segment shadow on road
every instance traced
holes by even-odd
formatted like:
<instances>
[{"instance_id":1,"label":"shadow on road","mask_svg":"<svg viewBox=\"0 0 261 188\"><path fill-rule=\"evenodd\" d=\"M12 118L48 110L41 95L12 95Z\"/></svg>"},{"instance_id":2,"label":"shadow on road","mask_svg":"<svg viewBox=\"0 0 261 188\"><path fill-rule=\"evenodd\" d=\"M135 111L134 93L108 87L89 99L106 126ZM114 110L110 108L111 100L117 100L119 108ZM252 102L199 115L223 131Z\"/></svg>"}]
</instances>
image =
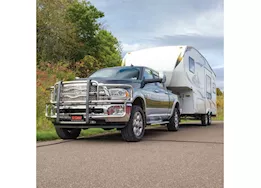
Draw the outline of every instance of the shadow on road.
<instances>
[{"instance_id":1,"label":"shadow on road","mask_svg":"<svg viewBox=\"0 0 261 188\"><path fill-rule=\"evenodd\" d=\"M144 137L142 141L165 141L163 140L157 140L156 138L160 136L164 136L164 134L178 134L178 132L170 132L168 131L166 126L156 127L155 128L148 126L146 129ZM90 137L83 137L78 139L78 140L93 141L104 141L109 142L107 141L114 142L122 142L122 138L120 132L119 130L119 132L111 134L101 135ZM206 127L202 127L200 123L197 124L193 123L188 123L184 124L181 124L180 127L180 131L185 130L183 129L200 128L208 128L208 126ZM177 142L178 141L172 140L164 140L167 141L173 141ZM210 126L214 126L218 124L213 124ZM185 140L184 142L186 142ZM190 142L189 140L188 142Z\"/></svg>"}]
</instances>

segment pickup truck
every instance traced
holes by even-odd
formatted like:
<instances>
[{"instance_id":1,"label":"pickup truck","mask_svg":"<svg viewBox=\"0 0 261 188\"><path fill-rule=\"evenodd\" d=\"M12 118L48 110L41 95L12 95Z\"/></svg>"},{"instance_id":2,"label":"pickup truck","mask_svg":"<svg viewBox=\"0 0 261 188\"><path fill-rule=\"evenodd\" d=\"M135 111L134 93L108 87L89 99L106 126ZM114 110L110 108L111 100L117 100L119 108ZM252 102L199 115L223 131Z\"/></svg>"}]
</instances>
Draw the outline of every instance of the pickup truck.
<instances>
[{"instance_id":1,"label":"pickup truck","mask_svg":"<svg viewBox=\"0 0 261 188\"><path fill-rule=\"evenodd\" d=\"M165 87L166 77L165 75L147 67L137 66L127 66L123 67L115 67L100 69L87 78L79 78L72 81L60 81L50 88L51 94L50 101L46 105L46 117L51 119L58 135L62 139L76 139L79 135L82 129L95 128L102 128L105 130L116 129L121 131L122 138L126 141L139 141L143 138L146 125L158 124L167 125L168 131L176 131L179 129L180 115L180 107L177 95L174 94Z\"/></svg>"}]
</instances>

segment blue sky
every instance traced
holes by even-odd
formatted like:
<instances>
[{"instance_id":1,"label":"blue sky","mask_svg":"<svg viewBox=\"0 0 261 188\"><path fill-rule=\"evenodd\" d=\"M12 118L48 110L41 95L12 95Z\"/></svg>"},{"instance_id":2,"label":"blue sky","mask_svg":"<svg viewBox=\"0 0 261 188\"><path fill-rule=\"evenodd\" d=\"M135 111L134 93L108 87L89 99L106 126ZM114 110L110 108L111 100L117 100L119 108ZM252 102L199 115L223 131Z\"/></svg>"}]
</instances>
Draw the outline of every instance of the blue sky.
<instances>
[{"instance_id":1,"label":"blue sky","mask_svg":"<svg viewBox=\"0 0 261 188\"><path fill-rule=\"evenodd\" d=\"M224 83L224 36L223 29L224 11L223 0L91 0L92 4L105 13L105 17L101 21L106 29L112 32L113 35L116 36L121 43L123 48L123 56L126 52L150 47L172 45L190 45L198 49L206 58L214 70L217 76L217 87L220 87L223 91Z\"/></svg>"}]
</instances>

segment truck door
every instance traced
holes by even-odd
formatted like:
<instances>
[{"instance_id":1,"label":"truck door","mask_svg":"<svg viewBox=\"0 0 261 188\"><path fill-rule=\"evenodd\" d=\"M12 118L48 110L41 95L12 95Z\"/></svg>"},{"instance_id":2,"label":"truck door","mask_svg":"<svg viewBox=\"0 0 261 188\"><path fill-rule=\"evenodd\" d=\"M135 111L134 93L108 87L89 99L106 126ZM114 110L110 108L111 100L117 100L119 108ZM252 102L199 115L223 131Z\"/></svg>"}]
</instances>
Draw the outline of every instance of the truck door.
<instances>
[{"instance_id":1,"label":"truck door","mask_svg":"<svg viewBox=\"0 0 261 188\"><path fill-rule=\"evenodd\" d=\"M164 119L165 115L167 118L167 115L169 107L169 99L168 95L164 89L162 88L163 86L158 83L148 83L150 84L146 84L142 91L145 97L146 101L146 111L147 119L150 121L158 121ZM156 72L148 68L146 68L145 67L143 77L144 75L145 79L151 79L156 78L155 76Z\"/></svg>"},{"instance_id":2,"label":"truck door","mask_svg":"<svg viewBox=\"0 0 261 188\"><path fill-rule=\"evenodd\" d=\"M165 88L163 83L156 82L155 85L156 86L154 91L155 93L156 108L154 114L159 116L159 120L165 119L169 116L170 112L170 107L169 109L170 104L169 93L166 88ZM152 70L152 71L154 78L158 79L159 77L159 73L155 71Z\"/></svg>"},{"instance_id":3,"label":"truck door","mask_svg":"<svg viewBox=\"0 0 261 188\"><path fill-rule=\"evenodd\" d=\"M170 106L169 102L170 104L169 94L168 92L164 87L162 83L156 83L156 90L155 88L154 92L157 93L157 97L156 99L158 103L158 113L162 114L162 116L168 116L170 112L168 111L170 111L169 106Z\"/></svg>"},{"instance_id":4,"label":"truck door","mask_svg":"<svg viewBox=\"0 0 261 188\"><path fill-rule=\"evenodd\" d=\"M148 117L152 116L154 109L153 111L154 104L155 92L154 94L155 87L155 83L149 83L145 85L142 89L143 90L141 90L145 98L146 102L146 115L149 120L150 118ZM144 79L153 79L153 75L151 70L146 68L145 68L143 72L143 75Z\"/></svg>"}]
</instances>

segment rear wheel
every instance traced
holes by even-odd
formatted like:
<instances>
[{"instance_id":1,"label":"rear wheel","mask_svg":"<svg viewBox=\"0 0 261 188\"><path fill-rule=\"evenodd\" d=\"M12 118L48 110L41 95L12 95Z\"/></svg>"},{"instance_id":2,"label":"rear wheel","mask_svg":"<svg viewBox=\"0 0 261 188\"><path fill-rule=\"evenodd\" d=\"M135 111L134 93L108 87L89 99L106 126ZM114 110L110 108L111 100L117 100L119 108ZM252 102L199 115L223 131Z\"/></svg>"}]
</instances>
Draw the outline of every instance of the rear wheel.
<instances>
[{"instance_id":1,"label":"rear wheel","mask_svg":"<svg viewBox=\"0 0 261 188\"><path fill-rule=\"evenodd\" d=\"M207 114L205 114L201 116L201 125L203 126L207 126L208 124L208 118L209 120L208 116L210 115Z\"/></svg>"},{"instance_id":2,"label":"rear wheel","mask_svg":"<svg viewBox=\"0 0 261 188\"><path fill-rule=\"evenodd\" d=\"M62 139L75 139L80 135L81 129L77 129L61 128L55 127L57 135Z\"/></svg>"},{"instance_id":3,"label":"rear wheel","mask_svg":"<svg viewBox=\"0 0 261 188\"><path fill-rule=\"evenodd\" d=\"M179 112L178 108L175 108L172 116L168 124L167 125L168 131L178 131L179 127L180 118L179 116Z\"/></svg>"},{"instance_id":4,"label":"rear wheel","mask_svg":"<svg viewBox=\"0 0 261 188\"><path fill-rule=\"evenodd\" d=\"M132 107L132 110L130 118L128 123L127 124L121 131L122 138L126 141L134 142L139 141L143 138L145 130L145 116L143 111L141 107L136 105Z\"/></svg>"}]
</instances>

